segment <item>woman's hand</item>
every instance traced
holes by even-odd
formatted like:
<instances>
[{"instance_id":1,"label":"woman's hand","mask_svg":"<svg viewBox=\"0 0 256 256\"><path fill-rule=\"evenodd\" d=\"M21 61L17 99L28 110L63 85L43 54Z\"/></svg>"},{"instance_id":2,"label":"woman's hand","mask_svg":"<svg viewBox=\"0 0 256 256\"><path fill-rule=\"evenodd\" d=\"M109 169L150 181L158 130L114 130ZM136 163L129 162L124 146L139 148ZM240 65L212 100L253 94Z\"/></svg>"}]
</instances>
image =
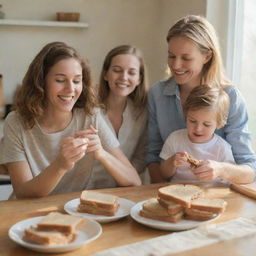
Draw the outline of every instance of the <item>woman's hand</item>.
<instances>
[{"instance_id":1,"label":"woman's hand","mask_svg":"<svg viewBox=\"0 0 256 256\"><path fill-rule=\"evenodd\" d=\"M94 154L95 159L99 159L104 150L101 144L101 141L98 135L98 130L96 129L91 125L86 130L77 132L75 135L75 137L82 138L86 138L88 141L88 146L86 152L93 152Z\"/></svg>"},{"instance_id":2,"label":"woman's hand","mask_svg":"<svg viewBox=\"0 0 256 256\"><path fill-rule=\"evenodd\" d=\"M196 175L199 180L206 181L211 181L220 176L220 173L222 169L222 165L221 162L219 162L211 160L206 160L204 161L200 161L199 166L197 167L191 168L191 171Z\"/></svg>"},{"instance_id":3,"label":"woman's hand","mask_svg":"<svg viewBox=\"0 0 256 256\"><path fill-rule=\"evenodd\" d=\"M73 168L74 164L84 156L87 150L88 146L88 140L87 138L75 137L66 137L62 142L60 147L60 151L58 155L56 160L61 169L68 170L72 168Z\"/></svg>"}]
</instances>

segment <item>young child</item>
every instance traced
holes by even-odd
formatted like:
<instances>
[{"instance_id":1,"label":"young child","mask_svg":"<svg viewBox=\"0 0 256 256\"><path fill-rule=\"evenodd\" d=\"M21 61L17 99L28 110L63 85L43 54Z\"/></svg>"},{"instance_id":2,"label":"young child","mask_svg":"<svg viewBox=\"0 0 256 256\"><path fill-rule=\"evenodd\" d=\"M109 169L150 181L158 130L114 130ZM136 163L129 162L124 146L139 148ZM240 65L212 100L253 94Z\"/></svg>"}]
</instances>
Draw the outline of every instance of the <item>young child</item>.
<instances>
[{"instance_id":1,"label":"young child","mask_svg":"<svg viewBox=\"0 0 256 256\"><path fill-rule=\"evenodd\" d=\"M225 91L221 88L215 87L211 87L207 85L199 85L193 89L187 98L184 107L184 111L186 118L186 123L187 129L178 130L170 134L164 144L160 156L164 160L161 164L161 174L166 178L172 178L171 181L193 181L197 180L206 181L212 181L219 177L222 178L222 172L216 171L215 166L220 162L225 162L234 163L234 159L232 154L231 147L226 141L216 134L214 134L215 130L220 128L226 124L227 117L229 109L229 98ZM197 168L190 167L190 165L187 161L188 154L200 160L199 165ZM210 165L209 168L199 168L206 164Z\"/></svg>"},{"instance_id":2,"label":"young child","mask_svg":"<svg viewBox=\"0 0 256 256\"><path fill-rule=\"evenodd\" d=\"M54 42L46 45L36 56L29 67L17 96L15 104L16 110L11 112L6 118L4 126L4 136L0 146L2 151L0 157L0 164L5 164L10 175L16 198L29 197L39 197L52 194L83 190L87 188L94 160L98 161L103 165L119 186L141 185L141 181L136 171L119 147L119 143L102 117L97 107L89 65L78 54L75 49L61 42Z\"/></svg>"}]
</instances>

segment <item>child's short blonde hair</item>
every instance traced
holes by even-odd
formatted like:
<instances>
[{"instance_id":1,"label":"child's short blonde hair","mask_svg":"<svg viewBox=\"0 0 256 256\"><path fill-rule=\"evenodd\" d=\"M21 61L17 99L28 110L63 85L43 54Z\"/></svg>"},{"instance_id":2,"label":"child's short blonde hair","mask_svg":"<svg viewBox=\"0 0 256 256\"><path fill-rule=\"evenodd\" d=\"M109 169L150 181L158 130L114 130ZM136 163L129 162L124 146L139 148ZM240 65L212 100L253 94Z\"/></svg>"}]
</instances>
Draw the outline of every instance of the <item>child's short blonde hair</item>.
<instances>
[{"instance_id":1,"label":"child's short blonde hair","mask_svg":"<svg viewBox=\"0 0 256 256\"><path fill-rule=\"evenodd\" d=\"M222 127L226 124L228 116L229 110L229 106L230 102L228 94L224 91L224 89L217 87L212 87L208 85L199 85L192 90L186 100L184 106L184 112L187 117L188 110L194 110L206 108L209 109L216 111L217 117L217 129L221 128Z\"/></svg>"}]
</instances>

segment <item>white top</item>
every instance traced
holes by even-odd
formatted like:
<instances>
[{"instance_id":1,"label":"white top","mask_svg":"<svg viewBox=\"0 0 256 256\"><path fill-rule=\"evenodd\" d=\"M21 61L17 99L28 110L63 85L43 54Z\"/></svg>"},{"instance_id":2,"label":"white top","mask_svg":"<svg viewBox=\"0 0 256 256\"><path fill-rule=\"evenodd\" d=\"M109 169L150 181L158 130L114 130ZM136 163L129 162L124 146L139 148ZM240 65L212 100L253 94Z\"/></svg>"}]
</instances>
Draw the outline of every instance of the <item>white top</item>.
<instances>
[{"instance_id":1,"label":"white top","mask_svg":"<svg viewBox=\"0 0 256 256\"><path fill-rule=\"evenodd\" d=\"M77 131L86 129L91 124L99 131L99 135L103 148L107 151L111 151L119 146L119 142L115 137L100 114L99 110L95 109L92 116L86 116L83 110L75 108L74 110L72 119L69 125L62 131L54 133L47 133L42 130L38 123L31 129L25 130L17 113L13 111L8 116L5 121L4 128L4 136L0 145L1 149L0 156L0 164L11 162L27 161L30 167L33 177L37 176L44 169L54 160L59 150L59 146L63 139L69 136L73 136ZM80 191L86 189L89 181L94 160L92 153L87 153L83 158L76 163L74 167L65 174L51 194L75 191Z\"/></svg>"},{"instance_id":2,"label":"white top","mask_svg":"<svg viewBox=\"0 0 256 256\"><path fill-rule=\"evenodd\" d=\"M165 160L173 155L178 152L182 152L186 151L189 155L190 154L197 159L202 160L212 160L216 161L223 162L235 163L231 149L230 143L228 143L218 135L214 134L213 138L209 142L203 143L193 143L189 140L187 129L182 129L173 132L169 135L165 142L160 154L160 157ZM188 168L190 164L186 164L186 165L179 168L178 167L176 172L172 178L172 181L199 181L196 177Z\"/></svg>"},{"instance_id":3,"label":"white top","mask_svg":"<svg viewBox=\"0 0 256 256\"><path fill-rule=\"evenodd\" d=\"M146 109L137 119L135 116L135 110L132 101L128 99L126 107L123 113L123 121L118 133L116 134L111 122L109 120L105 111L101 110L102 115L115 136L119 140L120 148L122 151L130 161L139 174L145 171L146 166L145 161L146 139L147 114ZM116 187L117 185L114 179L108 173L102 165L96 160L93 168L93 172L92 177L90 180L89 188L97 188Z\"/></svg>"}]
</instances>

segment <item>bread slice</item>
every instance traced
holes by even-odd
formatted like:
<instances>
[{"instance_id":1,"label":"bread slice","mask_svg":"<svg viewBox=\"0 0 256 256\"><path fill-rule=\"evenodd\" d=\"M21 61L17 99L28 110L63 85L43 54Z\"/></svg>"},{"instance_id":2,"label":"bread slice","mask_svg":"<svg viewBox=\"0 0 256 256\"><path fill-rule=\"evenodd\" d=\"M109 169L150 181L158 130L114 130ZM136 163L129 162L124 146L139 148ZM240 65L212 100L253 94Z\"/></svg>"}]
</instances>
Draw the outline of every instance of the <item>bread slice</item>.
<instances>
[{"instance_id":1,"label":"bread slice","mask_svg":"<svg viewBox=\"0 0 256 256\"><path fill-rule=\"evenodd\" d=\"M199 210L197 209L190 208L186 208L185 211L185 219L187 219L199 221L203 221L211 219L216 216L216 214L212 212Z\"/></svg>"},{"instance_id":2,"label":"bread slice","mask_svg":"<svg viewBox=\"0 0 256 256\"><path fill-rule=\"evenodd\" d=\"M187 161L190 165L192 168L198 167L198 166L200 162L200 161L195 158L191 155L189 154L187 154Z\"/></svg>"},{"instance_id":3,"label":"bread slice","mask_svg":"<svg viewBox=\"0 0 256 256\"><path fill-rule=\"evenodd\" d=\"M184 206L189 208L191 203L191 200L199 197L202 193L202 191L198 186L194 185L186 184L188 185L180 184L175 184L167 186L160 188L159 187L158 194L159 198L166 200L172 200Z\"/></svg>"},{"instance_id":4,"label":"bread slice","mask_svg":"<svg viewBox=\"0 0 256 256\"><path fill-rule=\"evenodd\" d=\"M168 213L171 214L175 214L181 211L184 207L180 204L172 200L167 200L160 198L158 198L158 201L160 205L167 209Z\"/></svg>"},{"instance_id":5,"label":"bread slice","mask_svg":"<svg viewBox=\"0 0 256 256\"><path fill-rule=\"evenodd\" d=\"M113 195L102 193L87 190L83 190L80 197L80 203L83 204L94 206L98 208L106 209L111 210L116 209L116 208L118 204L118 197Z\"/></svg>"},{"instance_id":6,"label":"bread slice","mask_svg":"<svg viewBox=\"0 0 256 256\"><path fill-rule=\"evenodd\" d=\"M35 227L30 227L26 229L25 228L23 239L28 242L31 242L44 245L60 245L67 244L71 242L75 239L76 235L75 233L66 234L58 231L40 231Z\"/></svg>"},{"instance_id":7,"label":"bread slice","mask_svg":"<svg viewBox=\"0 0 256 256\"><path fill-rule=\"evenodd\" d=\"M174 214L170 214L166 208L160 205L157 199L156 198L152 198L148 200L142 205L142 209L140 211L140 215L143 217L149 218L162 221L169 222L177 222L181 219L183 215L183 211L180 211Z\"/></svg>"},{"instance_id":8,"label":"bread slice","mask_svg":"<svg viewBox=\"0 0 256 256\"><path fill-rule=\"evenodd\" d=\"M81 202L78 206L77 211L80 212L84 213L88 213L96 215L114 216L116 213L119 207L119 204L115 204L114 208L108 209L103 208L100 206L95 206L88 204L81 204Z\"/></svg>"},{"instance_id":9,"label":"bread slice","mask_svg":"<svg viewBox=\"0 0 256 256\"><path fill-rule=\"evenodd\" d=\"M225 210L227 203L225 200L221 199L200 198L199 198L198 198L191 201L191 208L200 210L204 211L208 211L214 213L221 213Z\"/></svg>"},{"instance_id":10,"label":"bread slice","mask_svg":"<svg viewBox=\"0 0 256 256\"><path fill-rule=\"evenodd\" d=\"M57 212L51 212L42 219L37 225L37 230L42 231L58 231L64 233L70 234L75 232L75 230L82 226L84 223L84 218L77 216L70 215L66 214L62 214Z\"/></svg>"}]
</instances>

